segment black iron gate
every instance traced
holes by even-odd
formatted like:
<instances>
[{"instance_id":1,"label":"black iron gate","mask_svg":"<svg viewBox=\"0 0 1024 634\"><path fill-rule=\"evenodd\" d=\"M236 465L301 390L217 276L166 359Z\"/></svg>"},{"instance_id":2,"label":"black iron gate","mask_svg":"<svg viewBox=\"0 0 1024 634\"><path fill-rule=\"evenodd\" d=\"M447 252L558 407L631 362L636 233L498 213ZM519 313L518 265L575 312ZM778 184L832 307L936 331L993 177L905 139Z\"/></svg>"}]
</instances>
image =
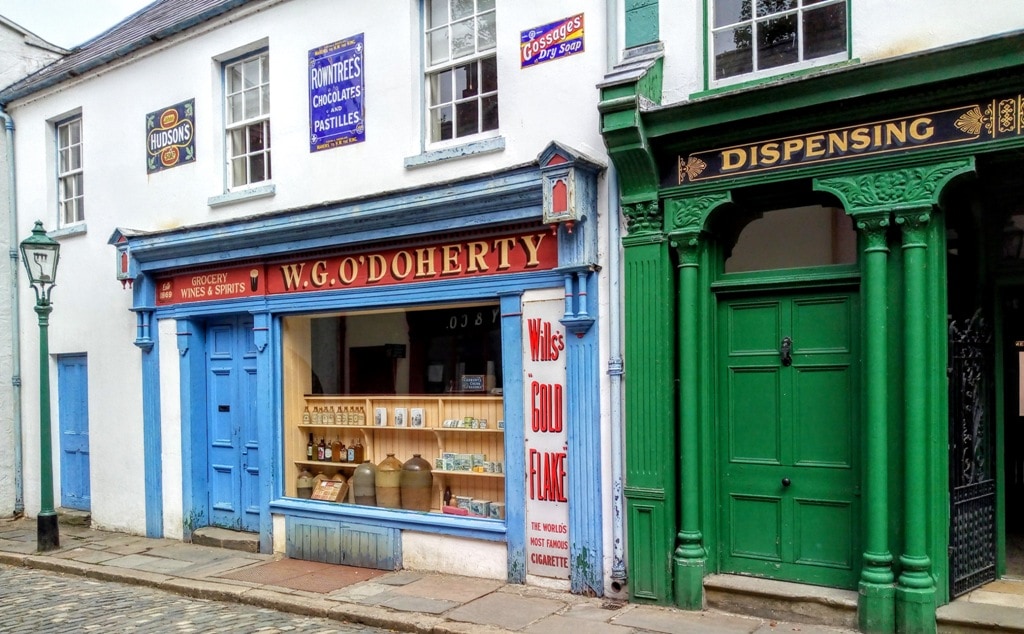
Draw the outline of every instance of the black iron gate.
<instances>
[{"instance_id":1,"label":"black iron gate","mask_svg":"<svg viewBox=\"0 0 1024 634\"><path fill-rule=\"evenodd\" d=\"M951 519L950 538L950 595L955 598L996 578L995 510L996 492L994 454L994 426L989 412L992 401L992 335L988 324L977 314L968 321L951 320L949 326L949 404Z\"/></svg>"}]
</instances>

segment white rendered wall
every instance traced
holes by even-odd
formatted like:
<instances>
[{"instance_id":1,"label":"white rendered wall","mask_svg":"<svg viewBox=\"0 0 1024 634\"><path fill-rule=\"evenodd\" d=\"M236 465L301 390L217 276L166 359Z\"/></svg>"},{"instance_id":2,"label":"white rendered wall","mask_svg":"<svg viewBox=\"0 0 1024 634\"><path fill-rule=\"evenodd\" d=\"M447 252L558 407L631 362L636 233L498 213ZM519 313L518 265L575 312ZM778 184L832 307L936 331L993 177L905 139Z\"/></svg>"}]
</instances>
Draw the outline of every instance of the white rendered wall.
<instances>
[{"instance_id":1,"label":"white rendered wall","mask_svg":"<svg viewBox=\"0 0 1024 634\"><path fill-rule=\"evenodd\" d=\"M1024 28L1024 13L1020 0L991 0L978 7L972 7L955 0L922 0L894 2L890 0L853 0L849 3L851 14L852 58L861 62L872 62L892 57L921 52ZM660 0L660 37L665 47L663 96L662 103L666 105L687 100L691 95L705 90L704 81L704 9L712 0L679 0L670 3Z\"/></svg>"},{"instance_id":2,"label":"white rendered wall","mask_svg":"<svg viewBox=\"0 0 1024 634\"><path fill-rule=\"evenodd\" d=\"M11 104L9 109L17 123L19 234L27 236L37 217L51 230L56 226L53 123L71 114L82 113L87 231L62 238L61 264L51 320L50 350L54 354L85 352L89 358L93 517L99 527L145 533L141 373L143 352L132 344L136 334L130 295L114 278L115 251L107 242L115 228L161 230L367 196L498 171L529 163L553 140L607 164L600 132L596 86L607 72L605 0L583 0L570 6L545 0L499 1L497 21L501 151L406 169L405 158L450 145L422 146L419 1L392 2L385 20L378 4L348 0L296 0L253 3L193 33L166 39L155 48ZM210 208L208 200L224 193L220 61L260 45L270 47L273 196ZM366 142L316 153L308 152L308 50L363 32L365 45ZM181 414L178 410L177 354L171 319L159 323L163 471L164 529L169 537L181 536ZM196 105L196 162L147 176L145 166L145 114L194 97ZM472 560L481 576L507 577L506 545L407 533L402 537L407 566L455 569ZM586 22L585 53L520 70L519 32L583 12ZM33 298L22 290L22 310L24 394L38 393ZM607 243L600 218L601 294L607 290ZM601 340L601 394L607 395L607 343ZM37 462L26 461L26 480L38 495ZM607 211L605 180L599 179L599 217ZM25 421L35 421L39 408L26 400ZM283 522L274 518L275 549L283 538ZM606 500L610 500L610 470L606 465L602 477ZM605 511L606 544L611 542L610 510ZM607 396L602 396L602 427L607 427ZM38 438L37 429L28 423L25 438ZM596 328L607 329L607 315L600 314ZM26 457L37 453L37 445L27 445ZM607 431L601 455L609 456Z\"/></svg>"},{"instance_id":3,"label":"white rendered wall","mask_svg":"<svg viewBox=\"0 0 1024 634\"><path fill-rule=\"evenodd\" d=\"M402 565L404 569L505 580L508 574L507 565L507 545L503 542L492 542L451 537L405 530L402 534Z\"/></svg>"}]
</instances>

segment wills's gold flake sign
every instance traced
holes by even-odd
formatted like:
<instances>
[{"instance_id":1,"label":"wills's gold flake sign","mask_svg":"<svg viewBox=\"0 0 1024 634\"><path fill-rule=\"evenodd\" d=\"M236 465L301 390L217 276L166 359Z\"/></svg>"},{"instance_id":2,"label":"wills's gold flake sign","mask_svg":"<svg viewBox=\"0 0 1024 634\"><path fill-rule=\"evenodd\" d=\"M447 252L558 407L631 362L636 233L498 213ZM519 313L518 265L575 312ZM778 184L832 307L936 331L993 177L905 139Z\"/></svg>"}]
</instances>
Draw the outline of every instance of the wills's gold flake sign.
<instances>
[{"instance_id":1,"label":"wills's gold flake sign","mask_svg":"<svg viewBox=\"0 0 1024 634\"><path fill-rule=\"evenodd\" d=\"M1013 97L988 101L944 110L797 135L680 156L677 162L677 184L692 183L733 176L739 176L792 167L798 167L845 159L892 153L920 148L988 141L1020 135L1024 129L1024 94Z\"/></svg>"}]
</instances>

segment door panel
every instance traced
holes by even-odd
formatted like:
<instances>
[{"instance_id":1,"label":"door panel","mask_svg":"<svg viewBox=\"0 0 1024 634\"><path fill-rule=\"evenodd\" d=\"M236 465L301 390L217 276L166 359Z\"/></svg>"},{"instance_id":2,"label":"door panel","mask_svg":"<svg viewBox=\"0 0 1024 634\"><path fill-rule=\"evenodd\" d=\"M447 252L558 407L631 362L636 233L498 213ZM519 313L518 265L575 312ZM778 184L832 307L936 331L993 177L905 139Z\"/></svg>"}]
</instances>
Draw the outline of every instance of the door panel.
<instances>
[{"instance_id":1,"label":"door panel","mask_svg":"<svg viewBox=\"0 0 1024 634\"><path fill-rule=\"evenodd\" d=\"M208 354L208 415L210 515L212 525L244 530L259 530L258 482L259 478L255 407L255 348L252 344L252 318L223 318L209 324L207 330Z\"/></svg>"},{"instance_id":2,"label":"door panel","mask_svg":"<svg viewBox=\"0 0 1024 634\"><path fill-rule=\"evenodd\" d=\"M719 429L720 440L721 558L723 571L850 588L856 587L856 555L859 551L859 496L857 392L857 301L854 293L797 293L723 301L719 306L722 381Z\"/></svg>"},{"instance_id":3,"label":"door panel","mask_svg":"<svg viewBox=\"0 0 1024 634\"><path fill-rule=\"evenodd\" d=\"M90 511L91 504L88 397L88 368L86 355L63 355L57 358L58 376L60 455L61 507Z\"/></svg>"}]
</instances>

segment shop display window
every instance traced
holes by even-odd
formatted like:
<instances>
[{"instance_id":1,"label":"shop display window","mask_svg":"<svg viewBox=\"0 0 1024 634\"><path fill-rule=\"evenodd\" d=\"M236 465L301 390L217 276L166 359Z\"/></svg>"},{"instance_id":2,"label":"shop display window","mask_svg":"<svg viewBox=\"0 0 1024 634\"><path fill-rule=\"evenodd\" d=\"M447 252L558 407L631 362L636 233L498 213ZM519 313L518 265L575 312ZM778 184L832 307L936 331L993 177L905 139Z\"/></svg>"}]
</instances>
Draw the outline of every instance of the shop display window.
<instances>
[{"instance_id":1,"label":"shop display window","mask_svg":"<svg viewBox=\"0 0 1024 634\"><path fill-rule=\"evenodd\" d=\"M504 425L500 311L497 303L293 316L283 318L285 495L338 504L356 504L415 511L504 519Z\"/></svg>"}]
</instances>

